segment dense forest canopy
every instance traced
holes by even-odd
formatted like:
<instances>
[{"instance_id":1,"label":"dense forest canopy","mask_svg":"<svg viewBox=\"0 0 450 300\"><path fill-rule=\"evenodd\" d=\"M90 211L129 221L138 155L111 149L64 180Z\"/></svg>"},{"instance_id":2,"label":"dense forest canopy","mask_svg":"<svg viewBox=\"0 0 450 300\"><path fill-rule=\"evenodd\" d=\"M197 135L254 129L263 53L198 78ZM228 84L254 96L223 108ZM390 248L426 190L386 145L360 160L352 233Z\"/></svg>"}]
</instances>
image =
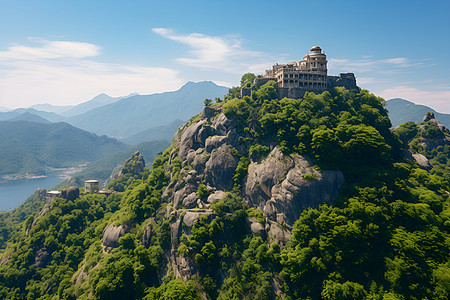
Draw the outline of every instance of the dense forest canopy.
<instances>
[{"instance_id":1,"label":"dense forest canopy","mask_svg":"<svg viewBox=\"0 0 450 300\"><path fill-rule=\"evenodd\" d=\"M248 147L244 154L234 154L239 161L234 174L234 186L223 199L210 205L214 213L212 217L202 216L193 224L190 234L183 234L176 252L179 256L195 263L198 271L186 281L176 277L167 259L171 241L171 231L179 216L175 213L168 214L174 203L161 201L166 187L180 180L183 168L189 169L177 155L178 146L175 142L153 162L151 170L146 169L138 174L130 172L110 183L110 187L123 191L109 196L85 194L73 201L58 198L53 201L48 212L35 221L34 214L25 220L4 251L0 274L0 297L7 299L118 299L401 299L448 299L450 292L450 218L448 145L433 145L432 141L445 135L429 123L423 124L407 123L394 130L384 108L384 100L364 90L348 90L336 88L321 94L308 93L301 99L277 99L275 86L271 81L242 99L235 98L235 89L222 101L209 105L222 110L226 117L237 122L239 141ZM304 210L293 226L291 239L285 247L250 230L247 220L254 217L263 227L267 220L262 211L247 204L242 192L250 162L263 160L275 144L286 155L303 154L316 161L316 170L341 170L346 178L338 197L328 204ZM102 245L103 231L110 223L127 231L118 240L119 246L109 249ZM409 149L422 153L431 161L433 168L429 172L404 156ZM201 200L209 196L207 186L199 186L196 196ZM201 117L194 117L191 122L196 122ZM308 179L315 181L313 173Z\"/></svg>"}]
</instances>

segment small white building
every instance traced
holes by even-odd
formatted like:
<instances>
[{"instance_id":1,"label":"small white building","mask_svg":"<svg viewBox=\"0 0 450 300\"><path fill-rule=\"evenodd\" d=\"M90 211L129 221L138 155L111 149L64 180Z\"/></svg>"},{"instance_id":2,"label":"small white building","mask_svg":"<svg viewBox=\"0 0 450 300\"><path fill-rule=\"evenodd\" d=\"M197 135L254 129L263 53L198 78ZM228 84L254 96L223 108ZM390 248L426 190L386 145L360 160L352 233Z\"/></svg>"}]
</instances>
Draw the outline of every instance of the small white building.
<instances>
[{"instance_id":1,"label":"small white building","mask_svg":"<svg viewBox=\"0 0 450 300\"><path fill-rule=\"evenodd\" d=\"M53 200L54 198L62 196L61 195L61 191L51 190L50 191L46 191L46 200L49 202Z\"/></svg>"},{"instance_id":2,"label":"small white building","mask_svg":"<svg viewBox=\"0 0 450 300\"><path fill-rule=\"evenodd\" d=\"M99 190L99 181L97 180L88 180L86 181L85 182L85 192L98 192Z\"/></svg>"}]
</instances>

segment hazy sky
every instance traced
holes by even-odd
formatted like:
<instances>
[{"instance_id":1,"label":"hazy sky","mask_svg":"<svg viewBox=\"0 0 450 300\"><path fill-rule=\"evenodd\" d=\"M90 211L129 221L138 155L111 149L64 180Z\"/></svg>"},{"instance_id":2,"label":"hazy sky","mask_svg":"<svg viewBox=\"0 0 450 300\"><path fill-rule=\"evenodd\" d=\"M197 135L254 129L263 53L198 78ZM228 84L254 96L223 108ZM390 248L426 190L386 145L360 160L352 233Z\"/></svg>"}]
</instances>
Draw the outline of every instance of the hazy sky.
<instances>
[{"instance_id":1,"label":"hazy sky","mask_svg":"<svg viewBox=\"0 0 450 300\"><path fill-rule=\"evenodd\" d=\"M430 106L438 111L450 113L450 0L422 1L349 1L345 0L271 1L212 1L82 1L42 1L0 0L0 106L23 107L39 103L49 103L55 105L71 105L86 101L100 93L106 93L112 96L120 96L135 92L143 94L175 90L188 81L211 80L221 85L236 86L242 74L248 72L262 73L273 64L300 60L312 46L318 45L327 53L330 75L342 72L354 72L359 86L387 99L399 97Z\"/></svg>"}]
</instances>

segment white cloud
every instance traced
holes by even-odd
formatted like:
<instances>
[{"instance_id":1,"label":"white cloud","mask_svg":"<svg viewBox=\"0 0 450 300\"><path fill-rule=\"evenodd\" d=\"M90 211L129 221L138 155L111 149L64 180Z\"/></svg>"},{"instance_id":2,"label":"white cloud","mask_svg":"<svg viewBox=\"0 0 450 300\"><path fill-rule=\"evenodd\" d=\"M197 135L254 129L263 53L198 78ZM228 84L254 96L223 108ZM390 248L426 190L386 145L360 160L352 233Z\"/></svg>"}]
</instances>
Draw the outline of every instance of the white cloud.
<instances>
[{"instance_id":1,"label":"white cloud","mask_svg":"<svg viewBox=\"0 0 450 300\"><path fill-rule=\"evenodd\" d=\"M0 51L0 59L36 60L46 59L67 58L80 58L96 56L100 54L100 48L97 46L89 43L65 41L57 41L35 40L43 45L40 47L31 47L20 45L16 45L8 48L8 51Z\"/></svg>"},{"instance_id":2,"label":"white cloud","mask_svg":"<svg viewBox=\"0 0 450 300\"><path fill-rule=\"evenodd\" d=\"M95 61L93 57L100 55L100 47L94 44L66 41L39 41L40 46L30 47L16 44L5 51L0 51L0 106L22 107L38 103L50 103L56 105L75 104L87 100L100 93L106 93L112 96L119 96L135 92L146 94L177 89L185 82L179 78L176 70L167 68L132 66Z\"/></svg>"},{"instance_id":3,"label":"white cloud","mask_svg":"<svg viewBox=\"0 0 450 300\"><path fill-rule=\"evenodd\" d=\"M210 36L199 33L194 33L183 35L175 34L172 30L164 28L153 28L152 31L166 38L186 45L192 49L188 51L189 57L181 57L176 59L177 62L189 66L209 70L219 70L231 73L240 74L247 72L256 72L260 73L270 66L273 59L263 52L249 50L244 48L240 39L234 38L228 38L217 36Z\"/></svg>"},{"instance_id":4,"label":"white cloud","mask_svg":"<svg viewBox=\"0 0 450 300\"><path fill-rule=\"evenodd\" d=\"M379 91L379 95L386 99L398 98L402 98L413 102L431 107L439 112L444 113L450 113L450 90L442 90L428 91L419 89L415 87L403 86L394 86L394 87L386 89L380 92Z\"/></svg>"},{"instance_id":5,"label":"white cloud","mask_svg":"<svg viewBox=\"0 0 450 300\"><path fill-rule=\"evenodd\" d=\"M338 59L332 58L328 60L328 68L331 73L349 72L360 73L370 73L389 74L393 74L407 70L408 68L417 67L423 66L423 63L410 61L409 59L402 57L391 58L383 59L377 59L370 57L365 56L363 59Z\"/></svg>"}]
</instances>

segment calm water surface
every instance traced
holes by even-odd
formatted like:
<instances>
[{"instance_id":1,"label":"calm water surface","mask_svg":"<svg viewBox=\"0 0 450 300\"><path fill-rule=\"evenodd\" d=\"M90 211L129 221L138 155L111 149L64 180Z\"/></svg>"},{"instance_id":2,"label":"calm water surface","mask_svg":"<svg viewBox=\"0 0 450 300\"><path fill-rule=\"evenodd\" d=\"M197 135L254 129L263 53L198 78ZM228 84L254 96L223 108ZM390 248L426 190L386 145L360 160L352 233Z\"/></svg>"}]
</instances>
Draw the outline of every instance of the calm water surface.
<instances>
[{"instance_id":1,"label":"calm water surface","mask_svg":"<svg viewBox=\"0 0 450 300\"><path fill-rule=\"evenodd\" d=\"M0 211L5 210L13 209L17 207L21 204L39 188L44 188L48 189L53 187L61 181L63 181L55 174L48 174L47 178L29 179L25 179L5 182L0 179Z\"/></svg>"}]
</instances>

